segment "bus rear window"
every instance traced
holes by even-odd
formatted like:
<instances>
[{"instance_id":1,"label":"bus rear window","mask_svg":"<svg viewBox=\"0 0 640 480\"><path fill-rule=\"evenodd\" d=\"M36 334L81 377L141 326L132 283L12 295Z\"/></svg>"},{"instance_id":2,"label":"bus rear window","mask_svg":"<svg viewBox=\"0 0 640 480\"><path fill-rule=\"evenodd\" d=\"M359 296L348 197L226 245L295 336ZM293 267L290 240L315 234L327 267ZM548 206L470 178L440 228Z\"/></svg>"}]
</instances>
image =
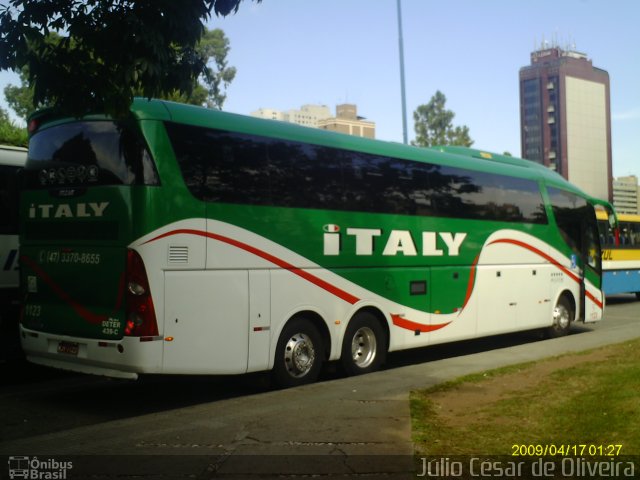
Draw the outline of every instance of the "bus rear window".
<instances>
[{"instance_id":1,"label":"bus rear window","mask_svg":"<svg viewBox=\"0 0 640 480\"><path fill-rule=\"evenodd\" d=\"M64 124L44 129L31 137L25 172L25 183L27 188L44 189L106 185L158 185L159 181L155 166L143 140L136 130L123 124L106 121L93 121Z\"/></svg>"}]
</instances>

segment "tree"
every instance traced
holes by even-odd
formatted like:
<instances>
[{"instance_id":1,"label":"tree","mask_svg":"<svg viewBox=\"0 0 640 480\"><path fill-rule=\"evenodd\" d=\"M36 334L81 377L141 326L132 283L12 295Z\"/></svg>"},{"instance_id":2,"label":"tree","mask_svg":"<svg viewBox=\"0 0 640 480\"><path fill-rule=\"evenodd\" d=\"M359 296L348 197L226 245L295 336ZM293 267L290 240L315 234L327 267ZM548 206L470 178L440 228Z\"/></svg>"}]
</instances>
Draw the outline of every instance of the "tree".
<instances>
[{"instance_id":1,"label":"tree","mask_svg":"<svg viewBox=\"0 0 640 480\"><path fill-rule=\"evenodd\" d=\"M203 22L213 13L224 16L237 11L241 0L85 0L11 0L0 11L0 68L21 72L28 72L28 83L33 89L33 103L50 105L65 113L78 116L94 111L104 111L115 116L125 116L136 91L149 98L178 93L190 95L194 88L194 81L200 77L209 78L209 68L204 57L198 52L198 43L205 31Z\"/></svg>"},{"instance_id":2,"label":"tree","mask_svg":"<svg viewBox=\"0 0 640 480\"><path fill-rule=\"evenodd\" d=\"M34 104L33 93L33 89L28 84L28 73L25 71L21 71L19 75L21 84L20 86L9 84L4 89L5 98L9 106L16 114L19 117L26 120L29 114L37 108Z\"/></svg>"},{"instance_id":3,"label":"tree","mask_svg":"<svg viewBox=\"0 0 640 480\"><path fill-rule=\"evenodd\" d=\"M226 98L222 90L227 88L235 76L236 71L235 67L228 67L226 58L230 49L229 40L221 29L209 30L205 28L205 33L195 49L204 58L207 65L207 73L201 79L205 85L196 79L193 80L193 86L189 92L181 92L177 90L163 94L158 98L197 105L206 105L211 108L221 109ZM21 118L26 120L29 114L35 110L47 106L43 104L35 105L33 89L29 84L29 70L25 67L19 74L21 85L8 84L4 91L6 101L13 111ZM145 94L140 90L136 90L134 94L140 96ZM212 62L215 69L208 66ZM53 32L51 36L58 37Z\"/></svg>"},{"instance_id":4,"label":"tree","mask_svg":"<svg viewBox=\"0 0 640 480\"><path fill-rule=\"evenodd\" d=\"M235 77L236 73L235 67L228 66L227 61L227 56L230 49L229 40L220 28L205 32L198 46L198 50L202 57L207 59L207 70L204 81L208 88L207 107L221 109L226 98L224 91ZM212 61L213 67L208 66Z\"/></svg>"},{"instance_id":5,"label":"tree","mask_svg":"<svg viewBox=\"0 0 640 480\"><path fill-rule=\"evenodd\" d=\"M0 144L16 146L27 146L28 140L27 132L26 128L21 128L12 123L8 114L4 109L0 108Z\"/></svg>"},{"instance_id":6,"label":"tree","mask_svg":"<svg viewBox=\"0 0 640 480\"><path fill-rule=\"evenodd\" d=\"M414 117L416 137L412 144L413 145L425 147L439 145L459 145L468 147L472 145L473 141L469 135L469 130L467 126L453 126L452 121L455 115L451 110L445 109L446 97L442 92L437 91L428 104L420 105L414 112Z\"/></svg>"},{"instance_id":7,"label":"tree","mask_svg":"<svg viewBox=\"0 0 640 480\"><path fill-rule=\"evenodd\" d=\"M197 52L205 59L206 67L205 74L200 77L201 81L195 80L192 91L188 93L176 91L161 96L160 98L198 105L205 105L209 108L221 109L226 99L226 89L236 76L236 68L227 65L227 56L230 50L230 42L221 29L210 30L206 29L196 48Z\"/></svg>"}]
</instances>

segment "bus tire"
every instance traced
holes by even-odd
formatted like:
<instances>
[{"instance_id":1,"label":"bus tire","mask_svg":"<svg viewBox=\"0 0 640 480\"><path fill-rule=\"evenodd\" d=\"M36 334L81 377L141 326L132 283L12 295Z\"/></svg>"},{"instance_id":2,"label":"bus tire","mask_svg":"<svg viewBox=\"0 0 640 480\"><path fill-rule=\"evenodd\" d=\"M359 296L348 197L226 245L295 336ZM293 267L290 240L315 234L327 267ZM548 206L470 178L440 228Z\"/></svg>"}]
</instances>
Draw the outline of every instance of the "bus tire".
<instances>
[{"instance_id":1,"label":"bus tire","mask_svg":"<svg viewBox=\"0 0 640 480\"><path fill-rule=\"evenodd\" d=\"M553 310L552 315L553 322L551 327L546 328L546 336L549 338L556 338L566 336L570 330L572 321L574 320L574 312L571 303L567 297L563 295L559 298L557 303Z\"/></svg>"},{"instance_id":2,"label":"bus tire","mask_svg":"<svg viewBox=\"0 0 640 480\"><path fill-rule=\"evenodd\" d=\"M274 381L279 387L286 388L312 383L317 380L323 361L324 349L321 335L311 321L300 317L291 320L285 327L280 335L276 349L275 361L272 373Z\"/></svg>"},{"instance_id":3,"label":"bus tire","mask_svg":"<svg viewBox=\"0 0 640 480\"><path fill-rule=\"evenodd\" d=\"M341 353L341 363L345 373L351 376L363 374L378 370L383 363L386 357L386 335L378 319L372 314L368 312L359 312L351 320L346 330Z\"/></svg>"}]
</instances>

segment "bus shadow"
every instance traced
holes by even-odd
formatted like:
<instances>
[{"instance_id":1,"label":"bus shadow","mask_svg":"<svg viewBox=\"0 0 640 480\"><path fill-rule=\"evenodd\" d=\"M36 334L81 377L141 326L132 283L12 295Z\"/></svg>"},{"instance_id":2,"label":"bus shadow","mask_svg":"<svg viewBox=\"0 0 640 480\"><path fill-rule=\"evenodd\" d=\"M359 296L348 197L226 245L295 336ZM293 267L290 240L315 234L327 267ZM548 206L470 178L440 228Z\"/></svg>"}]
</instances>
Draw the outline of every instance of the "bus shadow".
<instances>
[{"instance_id":1,"label":"bus shadow","mask_svg":"<svg viewBox=\"0 0 640 480\"><path fill-rule=\"evenodd\" d=\"M0 413L0 427L3 431L3 440L7 441L109 421L128 418L268 392L275 389L271 382L269 372L234 376L147 376L135 381L125 381L59 371L30 364L23 360L0 364L0 371L10 369L13 383L3 385L0 389L0 397L5 408ZM392 370L412 365L543 341L543 337L539 332L529 331L431 346L389 354L384 370ZM337 380L346 377L334 361L324 368L319 381ZM574 326L571 336L591 331L588 327Z\"/></svg>"},{"instance_id":2,"label":"bus shadow","mask_svg":"<svg viewBox=\"0 0 640 480\"><path fill-rule=\"evenodd\" d=\"M606 305L618 305L632 303L639 301L635 294L619 294L606 297Z\"/></svg>"},{"instance_id":3,"label":"bus shadow","mask_svg":"<svg viewBox=\"0 0 640 480\"><path fill-rule=\"evenodd\" d=\"M0 389L0 401L4 407L0 411L1 441L8 441L116 420L124 419L265 392L271 389L267 374L252 374L237 376L158 376L141 377L138 381L118 380L60 371L37 366L24 361L0 365L0 371L6 368L14 368L14 378L23 376L11 384L4 384Z\"/></svg>"},{"instance_id":4,"label":"bus shadow","mask_svg":"<svg viewBox=\"0 0 640 480\"><path fill-rule=\"evenodd\" d=\"M399 368L406 366L469 355L545 341L547 337L539 330L532 330L467 340L451 343L447 343L429 346L416 349L394 352L389 355L385 370ZM568 335L577 335L593 331L589 327L582 325L574 325Z\"/></svg>"}]
</instances>

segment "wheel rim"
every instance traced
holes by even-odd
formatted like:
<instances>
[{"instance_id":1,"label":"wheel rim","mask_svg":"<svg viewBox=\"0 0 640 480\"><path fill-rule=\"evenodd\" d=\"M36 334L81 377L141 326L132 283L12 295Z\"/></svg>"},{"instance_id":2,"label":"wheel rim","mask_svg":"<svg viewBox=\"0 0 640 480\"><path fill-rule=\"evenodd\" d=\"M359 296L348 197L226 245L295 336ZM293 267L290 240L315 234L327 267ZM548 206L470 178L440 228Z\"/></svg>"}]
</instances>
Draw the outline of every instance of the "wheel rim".
<instances>
[{"instance_id":1,"label":"wheel rim","mask_svg":"<svg viewBox=\"0 0 640 480\"><path fill-rule=\"evenodd\" d=\"M377 351L377 342L373 330L368 327L362 327L356 331L352 339L352 345L351 347L353 363L360 368L367 368L375 360Z\"/></svg>"},{"instance_id":2,"label":"wheel rim","mask_svg":"<svg viewBox=\"0 0 640 480\"><path fill-rule=\"evenodd\" d=\"M563 330L568 328L571 320L569 312L567 308L563 305L557 305L553 312L553 317L554 327L559 330Z\"/></svg>"},{"instance_id":3,"label":"wheel rim","mask_svg":"<svg viewBox=\"0 0 640 480\"><path fill-rule=\"evenodd\" d=\"M299 378L304 376L312 369L315 362L315 349L310 337L302 333L298 333L291 337L285 346L284 355L285 364L288 372L292 377Z\"/></svg>"}]
</instances>

